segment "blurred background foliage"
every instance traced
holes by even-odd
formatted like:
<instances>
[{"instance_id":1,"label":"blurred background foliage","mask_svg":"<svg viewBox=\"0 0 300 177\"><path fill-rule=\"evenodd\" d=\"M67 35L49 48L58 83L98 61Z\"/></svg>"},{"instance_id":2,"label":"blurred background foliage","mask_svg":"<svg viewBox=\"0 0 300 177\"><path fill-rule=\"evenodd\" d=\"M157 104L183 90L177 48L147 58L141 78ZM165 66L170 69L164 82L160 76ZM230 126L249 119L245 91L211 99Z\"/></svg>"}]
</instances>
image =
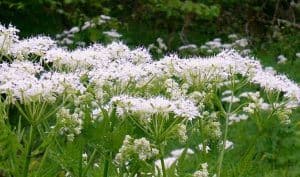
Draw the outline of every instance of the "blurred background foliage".
<instances>
[{"instance_id":1,"label":"blurred background foliage","mask_svg":"<svg viewBox=\"0 0 300 177\"><path fill-rule=\"evenodd\" d=\"M291 62L295 61L295 53L300 51L300 4L299 0L113 0L115 1L107 0L2 0L0 3L0 15L1 23L7 24L11 23L19 28L23 37L39 34L43 34L54 36L66 29L82 25L86 21L102 14L117 18L119 25L106 26L106 29L112 28L115 29L123 35L122 40L129 46L143 45L147 46L160 37L165 41L169 52L174 50L180 46L190 44L195 44L200 45L207 41L217 37L224 37L232 33L236 33L246 37L250 40L250 45L257 56L264 58L271 65L276 64L276 56L283 54L289 58ZM81 35L93 42L103 42L104 38L99 35L99 30L95 29ZM82 37L77 37L77 39L82 39ZM270 62L268 58L272 58Z\"/></svg>"},{"instance_id":2,"label":"blurred background foliage","mask_svg":"<svg viewBox=\"0 0 300 177\"><path fill-rule=\"evenodd\" d=\"M21 36L28 36L43 33L43 34L54 35L61 32L66 29L82 24L88 19L93 18L101 14L112 16L119 20L121 24L117 30L122 32L124 41L129 45L147 45L153 42L157 37L161 37L165 40L168 47L171 50L181 45L191 43L200 44L215 37L221 37L233 33L238 33L251 39L252 46L262 48L264 53L270 48L276 51L274 55L278 55L282 53L289 57L293 58L296 50L300 51L300 24L300 4L299 0L116 0L112 1L108 0L2 0L0 3L0 15L1 23L12 23L18 27L21 31ZM96 35L92 33L90 35Z\"/></svg>"},{"instance_id":3,"label":"blurred background foliage","mask_svg":"<svg viewBox=\"0 0 300 177\"><path fill-rule=\"evenodd\" d=\"M255 40L264 40L274 38L280 40L284 34L289 34L292 32L299 32L300 28L297 22L299 22L300 8L300 3L295 0L116 0L112 1L108 0L9 0L2 0L0 3L0 17L2 23L12 23L21 29L21 35L26 36L39 33L54 34L58 33L67 28L78 25L88 18L91 18L103 14L115 17L123 23L128 23L121 28L125 28L142 29L144 33L149 33L156 31L165 32L167 36L168 41L172 38L178 37L178 32L189 40L201 40L196 38L200 36L213 37L230 33L239 33L258 38ZM193 35L197 33L197 37ZM288 30L281 28L288 28Z\"/></svg>"}]
</instances>

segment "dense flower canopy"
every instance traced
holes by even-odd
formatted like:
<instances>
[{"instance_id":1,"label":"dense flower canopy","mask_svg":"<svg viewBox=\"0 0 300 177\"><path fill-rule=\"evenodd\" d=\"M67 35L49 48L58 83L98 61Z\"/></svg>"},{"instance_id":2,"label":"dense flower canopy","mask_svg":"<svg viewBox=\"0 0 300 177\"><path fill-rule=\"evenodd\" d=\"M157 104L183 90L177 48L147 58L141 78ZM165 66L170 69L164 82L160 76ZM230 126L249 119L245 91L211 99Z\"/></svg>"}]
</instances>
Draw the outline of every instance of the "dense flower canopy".
<instances>
[{"instance_id":1,"label":"dense flower canopy","mask_svg":"<svg viewBox=\"0 0 300 177\"><path fill-rule=\"evenodd\" d=\"M61 94L62 90L68 87L84 92L83 86L79 81L81 76L87 74L91 83L97 84L98 90L106 84L120 83L122 86L134 81L139 87L153 79L158 79L170 77L174 76L184 80L188 84L192 85L196 78L207 83L218 80L220 83L229 80L232 74L239 74L248 78L250 82L260 85L263 89L284 92L287 98L294 98L300 103L300 89L298 85L283 75L279 75L266 71L257 60L249 57L242 57L234 51L224 51L214 57L206 58L202 58L196 57L192 58L182 59L175 55L170 55L163 58L159 61L153 61L147 50L143 48L130 49L121 42L114 42L106 46L95 44L86 48L79 48L73 51L58 47L55 42L48 37L41 36L20 40L16 33L18 30L11 26L7 28L1 25L1 39L4 47L1 53L14 60L10 63L5 62L1 64L1 84L0 91L12 93L12 96L20 98L22 93L25 98L38 95L46 95ZM57 71L45 71L46 64L50 64ZM32 55L36 57L38 62L33 63L28 60ZM67 74L64 69L69 71Z\"/></svg>"}]
</instances>

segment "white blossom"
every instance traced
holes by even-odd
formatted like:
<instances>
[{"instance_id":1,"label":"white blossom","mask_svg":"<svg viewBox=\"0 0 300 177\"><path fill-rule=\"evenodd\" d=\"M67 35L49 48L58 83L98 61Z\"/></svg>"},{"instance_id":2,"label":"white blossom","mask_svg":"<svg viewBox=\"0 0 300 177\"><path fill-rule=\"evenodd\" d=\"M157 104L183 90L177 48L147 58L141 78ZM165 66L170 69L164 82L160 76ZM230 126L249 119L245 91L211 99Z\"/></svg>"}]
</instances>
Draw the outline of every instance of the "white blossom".
<instances>
[{"instance_id":1,"label":"white blossom","mask_svg":"<svg viewBox=\"0 0 300 177\"><path fill-rule=\"evenodd\" d=\"M162 97L155 97L147 99L142 98L138 98L125 95L121 95L121 96L112 97L111 102L117 104L118 108L118 110L117 110L120 115L132 112L133 113L153 114L158 113L175 113L176 116L189 119L190 120L195 118L200 115L199 114L198 109L194 104L192 101L183 99L172 101Z\"/></svg>"},{"instance_id":2,"label":"white blossom","mask_svg":"<svg viewBox=\"0 0 300 177\"><path fill-rule=\"evenodd\" d=\"M211 150L209 146L204 147L206 148L202 147L204 146L202 143L198 145L198 147L200 151L205 151L203 152L207 153Z\"/></svg>"},{"instance_id":3,"label":"white blossom","mask_svg":"<svg viewBox=\"0 0 300 177\"><path fill-rule=\"evenodd\" d=\"M202 169L195 172L194 171L193 177L209 177L209 174L207 168L208 168L208 164L206 163L202 163L204 164L201 164Z\"/></svg>"},{"instance_id":4,"label":"white blossom","mask_svg":"<svg viewBox=\"0 0 300 177\"><path fill-rule=\"evenodd\" d=\"M179 51L186 50L190 49L193 50L197 49L197 45L193 44L189 44L189 45L180 46L178 49Z\"/></svg>"},{"instance_id":5,"label":"white blossom","mask_svg":"<svg viewBox=\"0 0 300 177\"><path fill-rule=\"evenodd\" d=\"M119 37L123 36L114 29L109 30L111 31L105 31L102 33L110 37L115 38L121 38Z\"/></svg>"},{"instance_id":6,"label":"white blossom","mask_svg":"<svg viewBox=\"0 0 300 177\"><path fill-rule=\"evenodd\" d=\"M171 150L171 154L173 157L180 158L183 153L185 150L186 149L182 148L180 149L176 149L172 151ZM194 151L192 149L188 148L186 151L186 154L190 154L188 155L194 154Z\"/></svg>"},{"instance_id":7,"label":"white blossom","mask_svg":"<svg viewBox=\"0 0 300 177\"><path fill-rule=\"evenodd\" d=\"M282 64L286 63L287 59L284 55L280 55L277 57L278 61L277 63Z\"/></svg>"},{"instance_id":8,"label":"white blossom","mask_svg":"<svg viewBox=\"0 0 300 177\"><path fill-rule=\"evenodd\" d=\"M116 155L115 160L114 160L117 165L123 165L127 162L133 159L135 155L137 155L139 160L144 161L154 157L154 156L158 155L159 151L156 149L151 147L151 143L145 138L144 137L139 139L133 139L131 136L127 135L126 135L122 146L119 150L119 151Z\"/></svg>"},{"instance_id":9,"label":"white blossom","mask_svg":"<svg viewBox=\"0 0 300 177\"><path fill-rule=\"evenodd\" d=\"M237 41L236 39L235 44L241 47L245 47L248 46L248 40L244 38L238 40Z\"/></svg>"}]
</instances>

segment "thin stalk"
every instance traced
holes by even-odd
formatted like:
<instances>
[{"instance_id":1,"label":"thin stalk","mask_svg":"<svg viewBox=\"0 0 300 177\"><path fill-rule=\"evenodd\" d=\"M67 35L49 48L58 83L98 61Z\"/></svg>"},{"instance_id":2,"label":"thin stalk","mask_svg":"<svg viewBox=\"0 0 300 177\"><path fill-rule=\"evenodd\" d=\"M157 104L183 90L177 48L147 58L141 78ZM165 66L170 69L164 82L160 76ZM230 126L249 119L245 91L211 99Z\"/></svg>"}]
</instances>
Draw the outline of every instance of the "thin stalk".
<instances>
[{"instance_id":1,"label":"thin stalk","mask_svg":"<svg viewBox=\"0 0 300 177\"><path fill-rule=\"evenodd\" d=\"M36 174L40 174L41 173L42 167L43 167L47 157L49 151L48 150L49 146L48 146L45 151L42 158L41 162L39 166L38 173Z\"/></svg>"},{"instance_id":2,"label":"thin stalk","mask_svg":"<svg viewBox=\"0 0 300 177\"><path fill-rule=\"evenodd\" d=\"M163 154L163 150L162 145L159 146L160 160L162 169L163 177L167 177L165 164L164 161Z\"/></svg>"},{"instance_id":3,"label":"thin stalk","mask_svg":"<svg viewBox=\"0 0 300 177\"><path fill-rule=\"evenodd\" d=\"M206 143L205 139L202 143L202 148L204 159L206 160L207 155L206 148Z\"/></svg>"},{"instance_id":4,"label":"thin stalk","mask_svg":"<svg viewBox=\"0 0 300 177\"><path fill-rule=\"evenodd\" d=\"M108 177L109 162L108 156L109 158L109 154L108 152L106 156L105 157L104 168L103 172L104 170L103 175L103 177Z\"/></svg>"},{"instance_id":5,"label":"thin stalk","mask_svg":"<svg viewBox=\"0 0 300 177\"><path fill-rule=\"evenodd\" d=\"M206 141L204 135L202 138L203 142L202 140L202 153L204 157L205 161L206 159ZM204 131L203 128L203 124L202 119L199 119L198 123L200 128L200 132L201 134L199 135L202 135Z\"/></svg>"},{"instance_id":6,"label":"thin stalk","mask_svg":"<svg viewBox=\"0 0 300 177\"><path fill-rule=\"evenodd\" d=\"M0 60L1 62L4 55L4 49L3 51L4 45L7 39L7 35L5 35L3 42L1 46L1 51L0 49L1 57L0 55Z\"/></svg>"},{"instance_id":7,"label":"thin stalk","mask_svg":"<svg viewBox=\"0 0 300 177\"><path fill-rule=\"evenodd\" d=\"M179 124L181 120L177 119L175 119L174 122L173 121L169 127L168 125L168 128L163 131L159 136L162 137L167 137L168 133L171 132L172 128L173 130L175 126L178 122Z\"/></svg>"},{"instance_id":8,"label":"thin stalk","mask_svg":"<svg viewBox=\"0 0 300 177\"><path fill-rule=\"evenodd\" d=\"M85 169L83 172L82 176L85 177L90 167L94 160L97 150L96 148L95 148L91 156Z\"/></svg>"},{"instance_id":9,"label":"thin stalk","mask_svg":"<svg viewBox=\"0 0 300 177\"><path fill-rule=\"evenodd\" d=\"M29 138L28 145L26 151L26 155L24 165L23 173L23 177L28 177L29 167L29 166L31 159L32 146L33 132L33 128L34 128L32 124L30 127L29 134Z\"/></svg>"},{"instance_id":10,"label":"thin stalk","mask_svg":"<svg viewBox=\"0 0 300 177\"><path fill-rule=\"evenodd\" d=\"M223 143L221 147L221 151L218 162L217 175L217 177L220 177L221 175L222 162L223 162L225 151L226 142L228 133L229 117L230 113L231 115L232 102L233 94L232 94L230 103L228 109L227 113L226 111L225 114L226 116L225 117L226 121L225 119L225 128L224 132Z\"/></svg>"},{"instance_id":11,"label":"thin stalk","mask_svg":"<svg viewBox=\"0 0 300 177\"><path fill-rule=\"evenodd\" d=\"M224 134L223 143L221 147L221 151L219 159L218 167L217 172L217 177L220 177L221 173L222 164L224 156L225 151L225 147L227 138L228 128L228 116L226 116L225 129Z\"/></svg>"},{"instance_id":12,"label":"thin stalk","mask_svg":"<svg viewBox=\"0 0 300 177\"><path fill-rule=\"evenodd\" d=\"M161 156L160 159L162 169L163 177L167 177L166 172L166 170L163 156Z\"/></svg>"},{"instance_id":13,"label":"thin stalk","mask_svg":"<svg viewBox=\"0 0 300 177\"><path fill-rule=\"evenodd\" d=\"M81 177L82 177L82 165L83 167L82 163L83 159L82 155L83 151L83 147L81 145L80 147L80 152L79 156L80 158L78 162L79 167L78 170L78 176Z\"/></svg>"}]
</instances>

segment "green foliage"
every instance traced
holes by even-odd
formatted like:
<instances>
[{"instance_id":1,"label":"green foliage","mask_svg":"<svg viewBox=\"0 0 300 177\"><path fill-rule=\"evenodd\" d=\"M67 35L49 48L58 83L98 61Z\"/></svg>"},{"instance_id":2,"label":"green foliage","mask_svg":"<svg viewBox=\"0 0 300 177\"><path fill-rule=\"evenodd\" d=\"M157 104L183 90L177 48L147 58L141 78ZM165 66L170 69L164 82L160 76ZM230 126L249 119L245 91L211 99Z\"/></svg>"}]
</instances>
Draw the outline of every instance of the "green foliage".
<instances>
[{"instance_id":1,"label":"green foliage","mask_svg":"<svg viewBox=\"0 0 300 177\"><path fill-rule=\"evenodd\" d=\"M150 4L147 6L152 8L151 9L155 12L161 12L165 13L167 18L174 17L180 18L181 17L187 14L193 14L200 18L204 19L208 19L213 17L217 17L219 14L219 10L218 6L214 5L211 6L201 2L196 2L188 0L187 1L173 0L166 0L168 1L160 0L148 0L150 1L146 1L145 0L144 5Z\"/></svg>"}]
</instances>

